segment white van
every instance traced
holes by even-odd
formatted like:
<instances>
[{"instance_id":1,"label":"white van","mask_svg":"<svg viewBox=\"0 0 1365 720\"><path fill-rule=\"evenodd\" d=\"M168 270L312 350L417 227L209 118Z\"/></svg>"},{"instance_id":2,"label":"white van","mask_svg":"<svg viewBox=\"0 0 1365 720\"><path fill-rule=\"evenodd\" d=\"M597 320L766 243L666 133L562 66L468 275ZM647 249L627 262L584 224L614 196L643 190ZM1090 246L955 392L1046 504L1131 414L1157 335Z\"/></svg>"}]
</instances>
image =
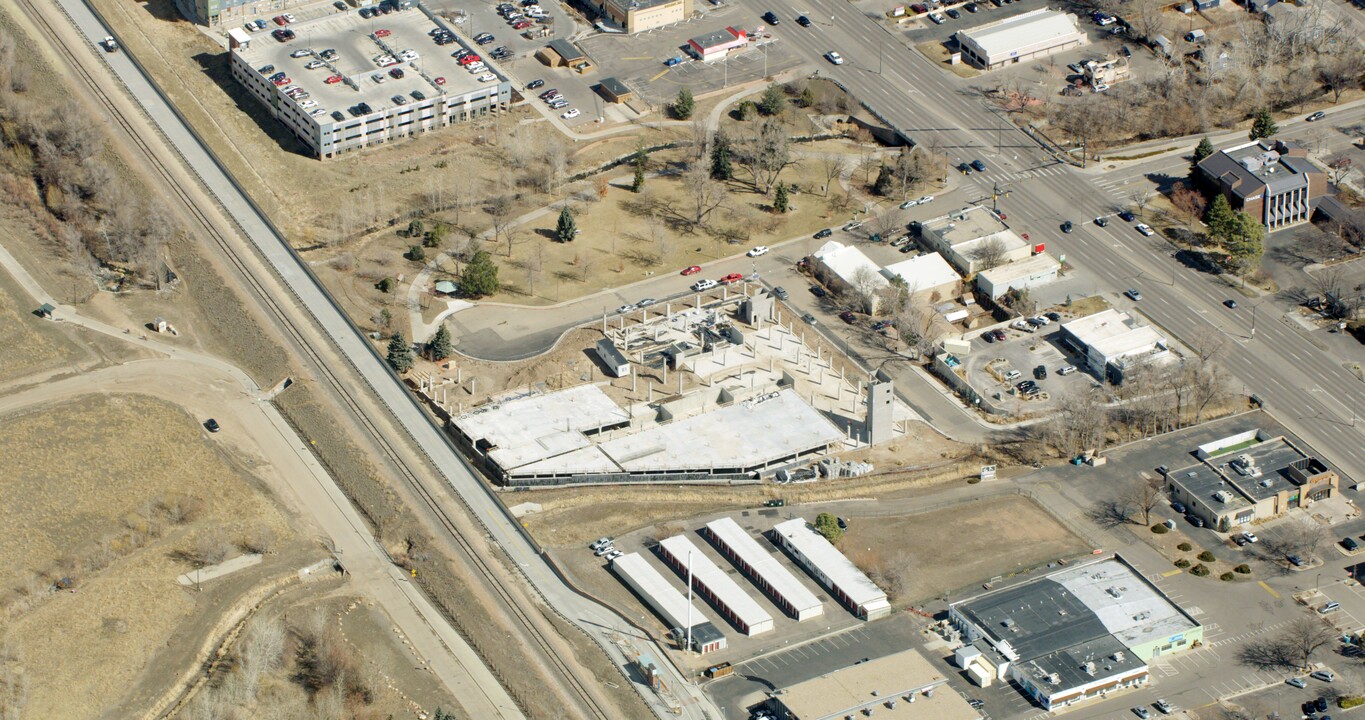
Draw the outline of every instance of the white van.
<instances>
[{"instance_id":1,"label":"white van","mask_svg":"<svg viewBox=\"0 0 1365 720\"><path fill-rule=\"evenodd\" d=\"M1017 370L1012 370L1004 375L1006 382L1011 382L1020 378L1022 374Z\"/></svg>"},{"instance_id":2,"label":"white van","mask_svg":"<svg viewBox=\"0 0 1365 720\"><path fill-rule=\"evenodd\" d=\"M702 279L693 284L692 289L695 291L699 292L711 289L718 285L717 281L710 279Z\"/></svg>"},{"instance_id":3,"label":"white van","mask_svg":"<svg viewBox=\"0 0 1365 720\"><path fill-rule=\"evenodd\" d=\"M1333 671L1329 669L1316 670L1310 674L1310 677L1329 683L1334 681L1335 675Z\"/></svg>"}]
</instances>

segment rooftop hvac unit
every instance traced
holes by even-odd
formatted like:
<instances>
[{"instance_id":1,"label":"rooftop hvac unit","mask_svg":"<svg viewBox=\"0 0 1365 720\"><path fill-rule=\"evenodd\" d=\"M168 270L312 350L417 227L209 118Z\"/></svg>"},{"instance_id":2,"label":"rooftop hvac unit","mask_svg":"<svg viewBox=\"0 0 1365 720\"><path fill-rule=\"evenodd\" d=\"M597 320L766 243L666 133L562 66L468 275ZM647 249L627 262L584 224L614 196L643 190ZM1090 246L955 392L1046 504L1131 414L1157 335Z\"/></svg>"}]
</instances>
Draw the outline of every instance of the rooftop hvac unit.
<instances>
[{"instance_id":1,"label":"rooftop hvac unit","mask_svg":"<svg viewBox=\"0 0 1365 720\"><path fill-rule=\"evenodd\" d=\"M1214 494L1214 498L1218 500L1219 502L1224 504L1228 503L1232 500L1232 496L1227 490L1220 490Z\"/></svg>"},{"instance_id":2,"label":"rooftop hvac unit","mask_svg":"<svg viewBox=\"0 0 1365 720\"><path fill-rule=\"evenodd\" d=\"M1084 672L1089 676L1093 677L1096 673L1096 667L1094 662L1088 661L1083 665Z\"/></svg>"},{"instance_id":3,"label":"rooftop hvac unit","mask_svg":"<svg viewBox=\"0 0 1365 720\"><path fill-rule=\"evenodd\" d=\"M1061 679L1058 673L1051 673L1048 678L1048 682L1053 685L1061 685Z\"/></svg>"},{"instance_id":4,"label":"rooftop hvac unit","mask_svg":"<svg viewBox=\"0 0 1365 720\"><path fill-rule=\"evenodd\" d=\"M1122 662L1125 658L1123 651L1117 651L1110 657L1116 662Z\"/></svg>"}]
</instances>

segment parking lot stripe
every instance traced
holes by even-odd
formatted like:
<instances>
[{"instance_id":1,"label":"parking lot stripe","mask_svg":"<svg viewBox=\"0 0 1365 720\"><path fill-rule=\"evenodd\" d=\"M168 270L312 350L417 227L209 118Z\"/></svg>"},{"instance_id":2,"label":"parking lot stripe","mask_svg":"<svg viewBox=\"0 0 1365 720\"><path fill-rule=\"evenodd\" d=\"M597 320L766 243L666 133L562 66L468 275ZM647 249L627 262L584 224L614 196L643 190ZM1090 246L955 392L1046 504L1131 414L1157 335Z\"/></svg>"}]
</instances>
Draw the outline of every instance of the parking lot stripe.
<instances>
[{"instance_id":1,"label":"parking lot stripe","mask_svg":"<svg viewBox=\"0 0 1365 720\"><path fill-rule=\"evenodd\" d=\"M1263 581L1258 581L1258 585L1268 593L1274 598L1278 599L1280 596L1278 592L1271 588L1268 584Z\"/></svg>"},{"instance_id":2,"label":"parking lot stripe","mask_svg":"<svg viewBox=\"0 0 1365 720\"><path fill-rule=\"evenodd\" d=\"M1161 573L1162 578L1168 578L1183 573L1184 571L1180 569L1175 569Z\"/></svg>"},{"instance_id":3,"label":"parking lot stripe","mask_svg":"<svg viewBox=\"0 0 1365 720\"><path fill-rule=\"evenodd\" d=\"M666 68L651 78L648 82L653 82L657 80L667 74L672 68Z\"/></svg>"}]
</instances>

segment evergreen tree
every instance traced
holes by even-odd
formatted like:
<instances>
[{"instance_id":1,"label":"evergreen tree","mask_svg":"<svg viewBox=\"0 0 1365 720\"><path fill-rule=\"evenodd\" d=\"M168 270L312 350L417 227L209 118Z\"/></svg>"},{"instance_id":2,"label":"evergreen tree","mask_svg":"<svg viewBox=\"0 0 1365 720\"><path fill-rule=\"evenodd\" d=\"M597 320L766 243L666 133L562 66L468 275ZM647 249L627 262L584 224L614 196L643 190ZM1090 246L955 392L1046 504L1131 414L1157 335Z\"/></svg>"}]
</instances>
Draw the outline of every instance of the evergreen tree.
<instances>
[{"instance_id":1,"label":"evergreen tree","mask_svg":"<svg viewBox=\"0 0 1365 720\"><path fill-rule=\"evenodd\" d=\"M738 119L742 121L748 121L753 119L756 115L758 110L754 102L746 100L738 104L736 111L738 115Z\"/></svg>"},{"instance_id":2,"label":"evergreen tree","mask_svg":"<svg viewBox=\"0 0 1365 720\"><path fill-rule=\"evenodd\" d=\"M711 157L711 177L716 180L727 181L733 178L733 168L730 156L729 142L725 135L718 133L715 137Z\"/></svg>"},{"instance_id":3,"label":"evergreen tree","mask_svg":"<svg viewBox=\"0 0 1365 720\"><path fill-rule=\"evenodd\" d=\"M1268 108L1264 108L1256 112L1249 135L1251 140L1256 140L1274 135L1279 131Z\"/></svg>"},{"instance_id":4,"label":"evergreen tree","mask_svg":"<svg viewBox=\"0 0 1365 720\"><path fill-rule=\"evenodd\" d=\"M1214 198L1206 211L1204 219L1211 237L1221 242L1229 238L1233 230L1234 215L1226 196L1219 193Z\"/></svg>"},{"instance_id":5,"label":"evergreen tree","mask_svg":"<svg viewBox=\"0 0 1365 720\"><path fill-rule=\"evenodd\" d=\"M1229 236L1225 242L1228 252L1237 261L1240 271L1244 274L1247 270L1259 265L1264 253L1264 245L1265 227L1247 212L1237 212L1232 219Z\"/></svg>"},{"instance_id":6,"label":"evergreen tree","mask_svg":"<svg viewBox=\"0 0 1365 720\"><path fill-rule=\"evenodd\" d=\"M403 373L412 368L413 359L410 347L402 332L396 332L390 339L387 349L387 361L396 372Z\"/></svg>"},{"instance_id":7,"label":"evergreen tree","mask_svg":"<svg viewBox=\"0 0 1365 720\"><path fill-rule=\"evenodd\" d=\"M801 108L808 108L814 105L816 101L814 93L811 87L807 86L802 90L799 101Z\"/></svg>"},{"instance_id":8,"label":"evergreen tree","mask_svg":"<svg viewBox=\"0 0 1365 720\"><path fill-rule=\"evenodd\" d=\"M843 531L838 525L837 517L831 513L823 512L818 514L814 525L816 531L825 537L831 543L837 542L841 538Z\"/></svg>"},{"instance_id":9,"label":"evergreen tree","mask_svg":"<svg viewBox=\"0 0 1365 720\"><path fill-rule=\"evenodd\" d=\"M493 262L490 255L485 250L478 250L467 263L460 277L460 289L464 295L475 298L496 293L500 287L498 277L498 268Z\"/></svg>"},{"instance_id":10,"label":"evergreen tree","mask_svg":"<svg viewBox=\"0 0 1365 720\"><path fill-rule=\"evenodd\" d=\"M886 196L890 194L892 190L893 180L893 171L889 166L883 165L880 169L873 188L874 193L880 196Z\"/></svg>"},{"instance_id":11,"label":"evergreen tree","mask_svg":"<svg viewBox=\"0 0 1365 720\"><path fill-rule=\"evenodd\" d=\"M764 92L758 104L759 110L766 115L776 115L780 113L785 109L786 101L785 93L779 85L774 84L769 86Z\"/></svg>"},{"instance_id":12,"label":"evergreen tree","mask_svg":"<svg viewBox=\"0 0 1365 720\"><path fill-rule=\"evenodd\" d=\"M415 262L423 262L425 259L425 251L422 245L413 245L409 250L407 254L408 259Z\"/></svg>"},{"instance_id":13,"label":"evergreen tree","mask_svg":"<svg viewBox=\"0 0 1365 720\"><path fill-rule=\"evenodd\" d=\"M676 119L681 120L688 120L692 115L695 108L695 103L690 89L686 87L682 87L679 91L678 95L672 106L672 110Z\"/></svg>"},{"instance_id":14,"label":"evergreen tree","mask_svg":"<svg viewBox=\"0 0 1365 720\"><path fill-rule=\"evenodd\" d=\"M442 360L447 358L452 354L453 350L451 335L445 325L441 324L428 342L426 349L428 357L434 361Z\"/></svg>"},{"instance_id":15,"label":"evergreen tree","mask_svg":"<svg viewBox=\"0 0 1365 720\"><path fill-rule=\"evenodd\" d=\"M1190 178L1198 178L1198 164L1217 151L1211 142L1207 137L1203 137L1195 149L1190 171Z\"/></svg>"},{"instance_id":16,"label":"evergreen tree","mask_svg":"<svg viewBox=\"0 0 1365 720\"><path fill-rule=\"evenodd\" d=\"M644 147L639 147L636 152L633 160L635 168L634 175L631 188L632 192L639 193L643 188L645 180L645 171L648 160L647 153Z\"/></svg>"},{"instance_id":17,"label":"evergreen tree","mask_svg":"<svg viewBox=\"0 0 1365 720\"><path fill-rule=\"evenodd\" d=\"M774 201L773 205L774 211L780 214L785 214L789 209L789 199L787 186L780 181L776 187Z\"/></svg>"},{"instance_id":18,"label":"evergreen tree","mask_svg":"<svg viewBox=\"0 0 1365 720\"><path fill-rule=\"evenodd\" d=\"M573 241L578 232L575 220L569 206L563 207L559 216L556 231L556 239L561 243Z\"/></svg>"}]
</instances>

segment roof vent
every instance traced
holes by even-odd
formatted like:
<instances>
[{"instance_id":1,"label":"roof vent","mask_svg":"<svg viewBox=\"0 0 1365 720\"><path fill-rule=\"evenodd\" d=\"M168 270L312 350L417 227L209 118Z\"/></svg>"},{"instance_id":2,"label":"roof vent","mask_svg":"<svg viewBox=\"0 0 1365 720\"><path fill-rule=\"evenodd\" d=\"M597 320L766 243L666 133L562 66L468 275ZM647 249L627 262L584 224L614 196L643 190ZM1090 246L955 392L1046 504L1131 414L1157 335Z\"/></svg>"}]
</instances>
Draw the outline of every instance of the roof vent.
<instances>
[{"instance_id":1,"label":"roof vent","mask_svg":"<svg viewBox=\"0 0 1365 720\"><path fill-rule=\"evenodd\" d=\"M1116 662L1122 662L1125 656L1123 651L1117 651L1110 657Z\"/></svg>"},{"instance_id":2,"label":"roof vent","mask_svg":"<svg viewBox=\"0 0 1365 720\"><path fill-rule=\"evenodd\" d=\"M1084 672L1089 676L1093 677L1096 673L1096 667L1095 663L1091 661L1087 661L1083 667Z\"/></svg>"}]
</instances>

